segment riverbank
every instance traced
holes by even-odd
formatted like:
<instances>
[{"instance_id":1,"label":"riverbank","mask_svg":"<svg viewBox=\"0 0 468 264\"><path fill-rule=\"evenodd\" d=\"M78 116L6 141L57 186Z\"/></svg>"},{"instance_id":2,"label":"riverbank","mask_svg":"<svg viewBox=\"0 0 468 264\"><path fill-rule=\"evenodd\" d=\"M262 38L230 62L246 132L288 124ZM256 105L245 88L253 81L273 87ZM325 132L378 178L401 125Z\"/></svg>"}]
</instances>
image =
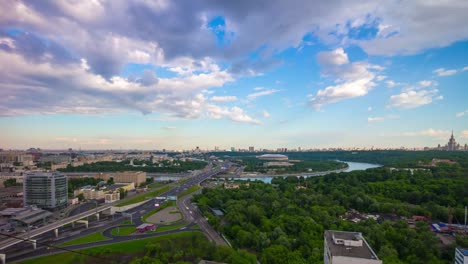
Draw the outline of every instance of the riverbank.
<instances>
[{"instance_id":1,"label":"riverbank","mask_svg":"<svg viewBox=\"0 0 468 264\"><path fill-rule=\"evenodd\" d=\"M348 164L347 163L346 167L334 170L316 172L312 173L308 172L295 173L285 174L284 173L280 174L262 174L244 173L240 175L220 175L217 177L222 178L254 178L275 177L282 177L295 176L299 177L300 176L307 177L320 176L332 173L337 173L346 171L350 168Z\"/></svg>"}]
</instances>

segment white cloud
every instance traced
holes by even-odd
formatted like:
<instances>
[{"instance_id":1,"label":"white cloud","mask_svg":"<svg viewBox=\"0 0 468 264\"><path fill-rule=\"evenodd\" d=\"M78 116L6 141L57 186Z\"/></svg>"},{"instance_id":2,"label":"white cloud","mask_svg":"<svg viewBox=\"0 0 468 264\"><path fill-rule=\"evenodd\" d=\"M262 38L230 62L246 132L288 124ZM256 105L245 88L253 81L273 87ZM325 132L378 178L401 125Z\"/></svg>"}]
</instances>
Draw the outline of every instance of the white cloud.
<instances>
[{"instance_id":1,"label":"white cloud","mask_svg":"<svg viewBox=\"0 0 468 264\"><path fill-rule=\"evenodd\" d=\"M386 83L387 87L392 88L400 84L398 83L397 83L392 80L390 80L386 81Z\"/></svg>"},{"instance_id":2,"label":"white cloud","mask_svg":"<svg viewBox=\"0 0 468 264\"><path fill-rule=\"evenodd\" d=\"M439 76L448 76L453 75L457 73L457 70L455 69L448 69L440 68L433 71L433 72Z\"/></svg>"},{"instance_id":3,"label":"white cloud","mask_svg":"<svg viewBox=\"0 0 468 264\"><path fill-rule=\"evenodd\" d=\"M462 117L466 115L468 115L468 110L467 110L460 112L456 113L456 117Z\"/></svg>"},{"instance_id":4,"label":"white cloud","mask_svg":"<svg viewBox=\"0 0 468 264\"><path fill-rule=\"evenodd\" d=\"M378 122L384 121L386 119L383 117L368 117L368 121L369 123Z\"/></svg>"},{"instance_id":5,"label":"white cloud","mask_svg":"<svg viewBox=\"0 0 468 264\"><path fill-rule=\"evenodd\" d=\"M387 115L383 117L368 117L368 121L369 123L380 122L386 120L395 119L399 119L400 117L396 115Z\"/></svg>"},{"instance_id":6,"label":"white cloud","mask_svg":"<svg viewBox=\"0 0 468 264\"><path fill-rule=\"evenodd\" d=\"M407 109L416 108L423 105L429 104L435 100L439 100L444 98L442 96L438 96L438 92L437 88L432 90L423 90L415 91L413 90L405 92L399 93L401 94L391 96L389 102L388 107L394 107Z\"/></svg>"},{"instance_id":7,"label":"white cloud","mask_svg":"<svg viewBox=\"0 0 468 264\"><path fill-rule=\"evenodd\" d=\"M265 110L262 112L262 116L265 118L269 118L271 116L270 113Z\"/></svg>"},{"instance_id":8,"label":"white cloud","mask_svg":"<svg viewBox=\"0 0 468 264\"><path fill-rule=\"evenodd\" d=\"M258 91L263 90L266 88L264 87L257 87L253 88L254 91Z\"/></svg>"},{"instance_id":9,"label":"white cloud","mask_svg":"<svg viewBox=\"0 0 468 264\"><path fill-rule=\"evenodd\" d=\"M217 102L232 102L237 100L237 97L235 96L214 96L210 98L210 101Z\"/></svg>"},{"instance_id":10,"label":"white cloud","mask_svg":"<svg viewBox=\"0 0 468 264\"><path fill-rule=\"evenodd\" d=\"M382 75L378 75L376 78L377 81L381 81L387 78L387 76Z\"/></svg>"},{"instance_id":11,"label":"white cloud","mask_svg":"<svg viewBox=\"0 0 468 264\"><path fill-rule=\"evenodd\" d=\"M464 71L468 71L468 66L466 66L461 70Z\"/></svg>"},{"instance_id":12,"label":"white cloud","mask_svg":"<svg viewBox=\"0 0 468 264\"><path fill-rule=\"evenodd\" d=\"M372 107L370 105L368 108L369 113L370 112L372 111Z\"/></svg>"},{"instance_id":13,"label":"white cloud","mask_svg":"<svg viewBox=\"0 0 468 264\"><path fill-rule=\"evenodd\" d=\"M270 89L266 90L262 90L258 92L257 92L247 95L247 99L249 100L253 100L259 97L270 95L276 93L280 91L281 90L275 89Z\"/></svg>"},{"instance_id":14,"label":"white cloud","mask_svg":"<svg viewBox=\"0 0 468 264\"><path fill-rule=\"evenodd\" d=\"M420 81L419 84L422 88L423 87L438 86L438 83L436 81L426 80L422 80L424 81Z\"/></svg>"},{"instance_id":15,"label":"white cloud","mask_svg":"<svg viewBox=\"0 0 468 264\"><path fill-rule=\"evenodd\" d=\"M317 57L319 64L323 66L334 65L339 65L348 64L349 62L348 57L343 48L338 48L334 50L326 52L320 52Z\"/></svg>"},{"instance_id":16,"label":"white cloud","mask_svg":"<svg viewBox=\"0 0 468 264\"><path fill-rule=\"evenodd\" d=\"M162 127L161 128L161 129L166 130L173 130L177 128L174 126L164 126Z\"/></svg>"},{"instance_id":17,"label":"white cloud","mask_svg":"<svg viewBox=\"0 0 468 264\"><path fill-rule=\"evenodd\" d=\"M234 79L227 72L214 67L208 72L187 74L170 78L159 78L155 81L153 76L132 80L116 76L108 80L99 75L90 72L88 63L84 60L59 67L51 62L37 62L26 60L22 55L0 51L0 61L9 61L8 66L0 63L0 77L3 81L0 85L0 116L65 113L82 114L102 114L132 110L139 111L145 114L155 112L172 117L185 119L202 118L227 118L236 122L259 123L238 107L229 108L209 103L203 93L208 89L218 87Z\"/></svg>"},{"instance_id":18,"label":"white cloud","mask_svg":"<svg viewBox=\"0 0 468 264\"><path fill-rule=\"evenodd\" d=\"M381 71L383 68L379 66L361 62L349 63L342 53L342 49L335 54L340 54L339 56L335 56L334 53L325 53L322 63L323 67L322 73L326 76L335 77L335 81L338 85L329 86L323 89L317 91L316 95L309 95L309 102L316 110L320 110L325 105L338 102L344 100L366 95L376 84L373 82L376 77L375 71ZM333 58L332 60L329 57L339 57L339 59ZM325 56L330 59L325 60ZM342 63L347 62L347 65Z\"/></svg>"}]
</instances>

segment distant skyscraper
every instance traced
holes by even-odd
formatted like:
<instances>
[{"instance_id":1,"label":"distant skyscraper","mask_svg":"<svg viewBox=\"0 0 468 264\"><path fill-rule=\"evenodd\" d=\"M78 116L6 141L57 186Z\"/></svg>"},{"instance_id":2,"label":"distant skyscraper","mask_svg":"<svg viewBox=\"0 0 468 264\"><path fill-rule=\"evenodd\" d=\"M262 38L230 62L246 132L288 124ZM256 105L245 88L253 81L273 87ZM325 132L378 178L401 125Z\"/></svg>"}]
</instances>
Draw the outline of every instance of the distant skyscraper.
<instances>
[{"instance_id":1,"label":"distant skyscraper","mask_svg":"<svg viewBox=\"0 0 468 264\"><path fill-rule=\"evenodd\" d=\"M29 172L24 174L23 183L23 196L24 206L33 205L43 209L50 209L63 208L67 206L68 199L67 190L68 192L67 178L64 174L57 172Z\"/></svg>"},{"instance_id":2,"label":"distant skyscraper","mask_svg":"<svg viewBox=\"0 0 468 264\"><path fill-rule=\"evenodd\" d=\"M449 151L453 151L458 150L458 146L453 135L453 130L451 136L447 145L447 150Z\"/></svg>"},{"instance_id":3,"label":"distant skyscraper","mask_svg":"<svg viewBox=\"0 0 468 264\"><path fill-rule=\"evenodd\" d=\"M249 152L254 152L254 147L253 146L249 146Z\"/></svg>"},{"instance_id":4,"label":"distant skyscraper","mask_svg":"<svg viewBox=\"0 0 468 264\"><path fill-rule=\"evenodd\" d=\"M231 147L231 152L235 152L235 150L236 152L235 147Z\"/></svg>"},{"instance_id":5,"label":"distant skyscraper","mask_svg":"<svg viewBox=\"0 0 468 264\"><path fill-rule=\"evenodd\" d=\"M215 146L214 150L217 151L219 151L219 147L217 146Z\"/></svg>"}]
</instances>

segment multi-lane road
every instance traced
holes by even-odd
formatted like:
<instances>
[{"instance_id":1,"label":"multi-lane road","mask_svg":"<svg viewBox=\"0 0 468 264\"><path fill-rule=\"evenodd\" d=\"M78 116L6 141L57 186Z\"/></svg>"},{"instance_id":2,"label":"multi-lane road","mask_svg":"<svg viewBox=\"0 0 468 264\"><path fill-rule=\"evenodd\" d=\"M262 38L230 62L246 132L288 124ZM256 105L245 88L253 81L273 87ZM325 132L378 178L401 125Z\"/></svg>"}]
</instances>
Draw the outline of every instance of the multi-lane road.
<instances>
[{"instance_id":1,"label":"multi-lane road","mask_svg":"<svg viewBox=\"0 0 468 264\"><path fill-rule=\"evenodd\" d=\"M178 202L179 207L186 222L191 226L197 224L209 239L219 245L228 245L220 236L206 221L199 213L195 207L189 201L193 194L182 197ZM173 188L166 192L158 196L175 196L193 186L197 185L219 173L226 171L230 167L229 163L218 164L219 166L214 168L211 163L202 171L186 180L180 185ZM23 234L19 236L23 239L31 238L38 236L37 240L40 241L46 237L50 237L50 234L46 234L47 232L95 213L109 209L114 204L105 204L89 211L83 212L78 214L58 221L51 224L32 231L28 234ZM135 226L142 223L142 216L152 210L155 202L163 203L166 201L150 199L146 202L136 207L126 211L126 215L131 217ZM124 220L122 218L115 220L108 219L98 222L97 226L84 232L68 236L67 240L72 239L116 225ZM131 239L135 239L135 237L116 237L109 241L96 242L91 245L84 245L69 247L71 249L109 244L123 241ZM0 249L2 253L9 247L22 242L25 240L10 238L0 242ZM44 255L44 247L38 246L38 250L27 253L27 257ZM16 261L22 259L21 255L16 254L14 258L7 257L8 261ZM148 236L162 235L166 232L156 233ZM185 229L171 231L167 233L185 231ZM60 252L52 252L48 249L45 253L50 254ZM147 235L142 236L138 236L139 239L147 236Z\"/></svg>"}]
</instances>

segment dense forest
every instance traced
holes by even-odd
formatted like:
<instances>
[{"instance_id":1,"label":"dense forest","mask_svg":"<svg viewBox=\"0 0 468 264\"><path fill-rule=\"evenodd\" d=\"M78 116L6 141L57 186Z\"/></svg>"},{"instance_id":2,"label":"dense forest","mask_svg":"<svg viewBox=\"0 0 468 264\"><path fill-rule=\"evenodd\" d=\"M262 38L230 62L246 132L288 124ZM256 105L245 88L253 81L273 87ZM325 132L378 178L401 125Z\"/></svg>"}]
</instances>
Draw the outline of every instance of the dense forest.
<instances>
[{"instance_id":1,"label":"dense forest","mask_svg":"<svg viewBox=\"0 0 468 264\"><path fill-rule=\"evenodd\" d=\"M234 160L240 164L240 165L245 166L244 171L249 172L256 172L265 173L270 172L273 170L277 173L283 173L287 174L290 173L311 172L315 172L335 170L344 168L347 166L346 163L331 160L317 161L305 161L291 162L292 166L272 166L266 167L264 166L265 162L272 162L267 160L261 160L254 157L241 157Z\"/></svg>"},{"instance_id":2,"label":"dense forest","mask_svg":"<svg viewBox=\"0 0 468 264\"><path fill-rule=\"evenodd\" d=\"M289 159L310 161L315 160L337 160L357 162L365 162L379 164L387 166L400 167L414 167L421 166L425 163L429 163L433 158L446 159L450 159L458 162L463 167L468 167L468 153L461 151L411 151L389 150L381 150L377 151L341 151L289 152L280 153L274 152L278 154L288 155ZM209 154L222 158L227 157L237 158L235 157L254 157L267 153L265 152L252 153L250 152L214 152Z\"/></svg>"},{"instance_id":3,"label":"dense forest","mask_svg":"<svg viewBox=\"0 0 468 264\"><path fill-rule=\"evenodd\" d=\"M130 171L140 171L158 173L176 173L185 172L191 170L199 170L204 168L208 164L203 161L184 161L178 160L173 163L177 163L178 165L171 164L167 161L163 161L161 167L158 165L149 165L149 161L146 166L141 166L144 163L136 161L134 163L139 166L130 166L129 161L123 162L114 162L108 161L98 162L91 164L86 164L81 166L73 167L70 165L64 169L59 169L59 171L66 172L107 172Z\"/></svg>"},{"instance_id":4,"label":"dense forest","mask_svg":"<svg viewBox=\"0 0 468 264\"><path fill-rule=\"evenodd\" d=\"M227 236L236 247L256 252L262 263L323 263L323 230L342 230L362 232L378 256L386 263L451 263L454 253L454 245L444 249L430 230L427 222L419 222L412 228L403 220L398 220L398 216L424 215L434 220L448 221L449 207L453 208L454 222L463 221L463 206L468 204L468 190L466 186L468 174L467 168L457 164L434 167L429 170L409 171L392 171L386 167L346 173L333 173L322 177L300 178L295 177L275 178L270 185L260 182L250 182L249 186L244 186L239 189L203 189L202 194L195 196L195 201L208 218L210 223ZM356 223L340 219L349 209L375 214L397 216L393 221L377 221L370 219ZM225 217L221 219L215 217L209 212L209 208L219 208L225 211ZM468 239L459 237L456 243L460 246L468 247Z\"/></svg>"}]
</instances>

